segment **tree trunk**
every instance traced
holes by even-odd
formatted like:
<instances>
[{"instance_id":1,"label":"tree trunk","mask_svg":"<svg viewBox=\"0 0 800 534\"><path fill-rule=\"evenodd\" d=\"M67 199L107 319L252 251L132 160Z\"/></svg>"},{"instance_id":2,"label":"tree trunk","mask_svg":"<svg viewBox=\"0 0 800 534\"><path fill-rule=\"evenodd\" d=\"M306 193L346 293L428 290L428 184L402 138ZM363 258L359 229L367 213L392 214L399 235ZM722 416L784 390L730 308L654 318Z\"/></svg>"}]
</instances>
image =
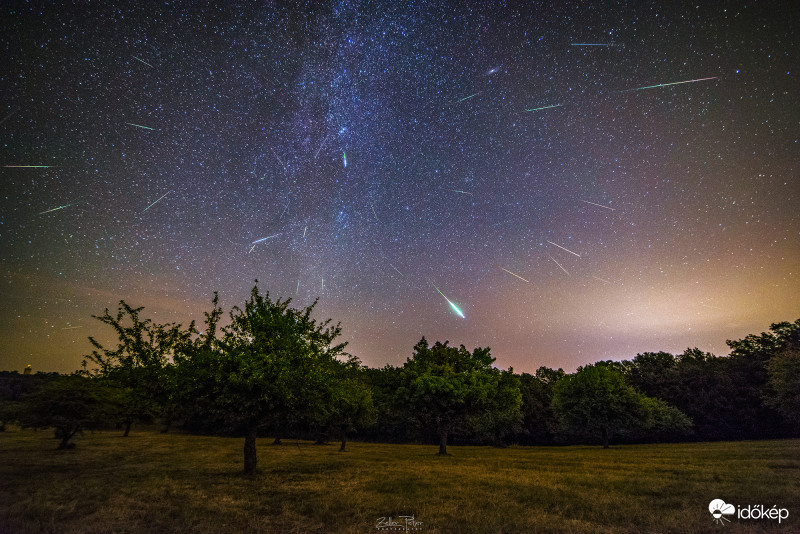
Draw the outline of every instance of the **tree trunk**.
<instances>
[{"instance_id":1,"label":"tree trunk","mask_svg":"<svg viewBox=\"0 0 800 534\"><path fill-rule=\"evenodd\" d=\"M61 440L57 448L59 450L71 449L75 445L70 443L71 439L78 430L71 431L66 429L61 429L61 432L59 432L59 436Z\"/></svg>"},{"instance_id":2,"label":"tree trunk","mask_svg":"<svg viewBox=\"0 0 800 534\"><path fill-rule=\"evenodd\" d=\"M608 433L607 429L604 427L601 429L602 435L603 448L605 449L609 448L609 440Z\"/></svg>"},{"instance_id":3,"label":"tree trunk","mask_svg":"<svg viewBox=\"0 0 800 534\"><path fill-rule=\"evenodd\" d=\"M276 437L273 442L272 444L275 445L280 445L282 444L281 439L280 437Z\"/></svg>"},{"instance_id":4,"label":"tree trunk","mask_svg":"<svg viewBox=\"0 0 800 534\"><path fill-rule=\"evenodd\" d=\"M124 437L128 437L132 425L132 421L127 421L123 424L125 425L125 430L123 436Z\"/></svg>"},{"instance_id":5,"label":"tree trunk","mask_svg":"<svg viewBox=\"0 0 800 534\"><path fill-rule=\"evenodd\" d=\"M448 430L445 428L439 428L439 439L440 437L439 446L439 450L438 455L448 455L447 450L447 444Z\"/></svg>"},{"instance_id":6,"label":"tree trunk","mask_svg":"<svg viewBox=\"0 0 800 534\"><path fill-rule=\"evenodd\" d=\"M340 452L346 452L347 437L346 432L342 432L341 435L341 445L339 451Z\"/></svg>"},{"instance_id":7,"label":"tree trunk","mask_svg":"<svg viewBox=\"0 0 800 534\"><path fill-rule=\"evenodd\" d=\"M171 427L172 421L171 417L170 419L165 420L164 426L165 425L160 432L160 433L164 434L168 433Z\"/></svg>"},{"instance_id":8,"label":"tree trunk","mask_svg":"<svg viewBox=\"0 0 800 534\"><path fill-rule=\"evenodd\" d=\"M257 461L256 444L257 430L256 426L246 428L244 448L244 473L248 475L252 475L256 473Z\"/></svg>"}]
</instances>

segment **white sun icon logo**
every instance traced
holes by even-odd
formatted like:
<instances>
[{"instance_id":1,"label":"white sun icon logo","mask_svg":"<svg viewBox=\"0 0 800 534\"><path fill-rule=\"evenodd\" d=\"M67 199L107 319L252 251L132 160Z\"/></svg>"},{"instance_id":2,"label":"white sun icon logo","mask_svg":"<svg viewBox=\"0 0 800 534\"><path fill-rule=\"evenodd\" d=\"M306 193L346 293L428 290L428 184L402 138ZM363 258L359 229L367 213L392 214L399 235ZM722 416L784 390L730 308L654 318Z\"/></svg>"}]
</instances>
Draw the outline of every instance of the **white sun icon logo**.
<instances>
[{"instance_id":1,"label":"white sun icon logo","mask_svg":"<svg viewBox=\"0 0 800 534\"><path fill-rule=\"evenodd\" d=\"M735 507L730 504L726 504L722 499L713 499L709 505L709 512L713 515L713 522L723 525L725 521L730 522L730 520L723 516L728 515L733 515L735 512Z\"/></svg>"}]
</instances>

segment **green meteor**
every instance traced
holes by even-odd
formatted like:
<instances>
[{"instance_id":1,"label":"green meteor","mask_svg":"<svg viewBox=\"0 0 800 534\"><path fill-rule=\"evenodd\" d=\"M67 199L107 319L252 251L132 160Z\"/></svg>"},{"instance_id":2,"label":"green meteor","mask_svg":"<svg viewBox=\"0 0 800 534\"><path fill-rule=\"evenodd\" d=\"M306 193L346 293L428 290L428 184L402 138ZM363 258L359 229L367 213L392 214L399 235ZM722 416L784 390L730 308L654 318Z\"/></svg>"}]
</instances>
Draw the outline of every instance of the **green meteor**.
<instances>
[{"instance_id":1,"label":"green meteor","mask_svg":"<svg viewBox=\"0 0 800 534\"><path fill-rule=\"evenodd\" d=\"M140 128L150 130L154 130L154 128L149 127L127 122L125 124L131 125Z\"/></svg>"},{"instance_id":2,"label":"green meteor","mask_svg":"<svg viewBox=\"0 0 800 534\"><path fill-rule=\"evenodd\" d=\"M431 281L431 283L433 286L442 297L448 302L451 307L461 318L465 318L464 314L461 311L454 303L443 294L435 284Z\"/></svg>"}]
</instances>

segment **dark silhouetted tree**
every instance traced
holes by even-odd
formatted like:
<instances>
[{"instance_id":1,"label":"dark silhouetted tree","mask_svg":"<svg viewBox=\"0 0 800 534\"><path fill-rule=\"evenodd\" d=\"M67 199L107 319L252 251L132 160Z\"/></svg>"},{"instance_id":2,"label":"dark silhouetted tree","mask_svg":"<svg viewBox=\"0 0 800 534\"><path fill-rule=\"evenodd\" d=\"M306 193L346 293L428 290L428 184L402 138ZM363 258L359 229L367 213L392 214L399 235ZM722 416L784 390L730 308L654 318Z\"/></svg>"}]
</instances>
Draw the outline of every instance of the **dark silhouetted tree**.
<instances>
[{"instance_id":1,"label":"dark silhouetted tree","mask_svg":"<svg viewBox=\"0 0 800 534\"><path fill-rule=\"evenodd\" d=\"M613 436L624 435L635 429L646 425L648 415L647 410L642 401L642 395L638 393L628 383L624 375L612 367L601 363L580 368L574 375L567 375L556 384L553 399L553 408L565 430L571 434L581 436L599 436L604 448L608 448L610 440ZM651 404L651 408L655 410L659 407Z\"/></svg>"},{"instance_id":2,"label":"dark silhouetted tree","mask_svg":"<svg viewBox=\"0 0 800 534\"><path fill-rule=\"evenodd\" d=\"M114 390L102 384L100 380L75 374L62 376L49 382L25 398L19 414L19 419L23 426L38 428L54 428L55 436L60 440L58 449L72 448L71 439L78 433L86 429L94 429L107 427L118 408L118 399Z\"/></svg>"},{"instance_id":3,"label":"dark silhouetted tree","mask_svg":"<svg viewBox=\"0 0 800 534\"><path fill-rule=\"evenodd\" d=\"M91 336L89 340L96 349L86 358L97 366L95 373L106 380L108 384L118 388L120 418L124 428L124 436L128 436L132 423L138 420L147 420L157 415L163 415L170 396L170 369L175 351L189 342L194 326L185 331L177 324L161 325L139 317L143 307L133 308L121 300L116 315L112 316L107 309L102 316L92 316L113 328L119 339L116 348L110 349L104 347Z\"/></svg>"},{"instance_id":4,"label":"dark silhouetted tree","mask_svg":"<svg viewBox=\"0 0 800 534\"><path fill-rule=\"evenodd\" d=\"M403 366L403 385L397 393L399 398L424 426L434 429L438 438L440 455L446 455L448 435L455 426L469 422L470 418L480 418L486 412L494 412L509 420L518 418L521 399L517 382L504 377L501 371L492 367L494 360L488 348L477 348L471 353L462 345L458 348L448 346L448 342L443 343L437 342L431 347L423 337L414 347L414 353Z\"/></svg>"},{"instance_id":5,"label":"dark silhouetted tree","mask_svg":"<svg viewBox=\"0 0 800 534\"><path fill-rule=\"evenodd\" d=\"M332 344L341 332L340 325L330 326L330 319L319 324L310 317L315 304L300 310L290 308L290 300L273 302L268 295L261 295L256 285L243 309L236 307L230 313L231 322L220 337L215 334L221 313L215 295L213 312L206 314L206 330L177 360L179 383L186 387L187 410L214 422L227 430L244 434L244 473L253 475L257 467L256 440L259 432L278 420L297 419L311 420L313 412L330 396L329 390L335 385L332 368L338 356L342 354L345 344Z\"/></svg>"}]
</instances>

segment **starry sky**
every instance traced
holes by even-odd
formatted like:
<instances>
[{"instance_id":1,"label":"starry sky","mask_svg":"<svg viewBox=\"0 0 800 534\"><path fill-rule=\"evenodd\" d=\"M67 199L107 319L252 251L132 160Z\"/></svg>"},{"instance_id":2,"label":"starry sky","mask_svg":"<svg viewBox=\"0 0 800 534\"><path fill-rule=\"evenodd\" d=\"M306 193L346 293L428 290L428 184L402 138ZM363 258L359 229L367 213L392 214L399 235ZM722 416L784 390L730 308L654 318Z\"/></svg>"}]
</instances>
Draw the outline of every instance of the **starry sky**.
<instances>
[{"instance_id":1,"label":"starry sky","mask_svg":"<svg viewBox=\"0 0 800 534\"><path fill-rule=\"evenodd\" d=\"M769 323L800 318L800 101L796 71L800 41L791 2L658 3L320 2L243 6L111 1L79 5L3 3L0 12L0 268L3 304L0 310L0 369L74 371L91 348L87 336L110 341L111 330L91 317L123 299L160 323L200 320L217 290L224 308L243 304L256 278L262 289L302 307L319 299L315 317L341 321L350 352L372 367L403 364L420 338L491 348L499 367L531 372L543 365L568 370L602 359L628 359L643 351L681 351L689 346L727 355L725 341L768 329Z\"/></svg>"}]
</instances>

